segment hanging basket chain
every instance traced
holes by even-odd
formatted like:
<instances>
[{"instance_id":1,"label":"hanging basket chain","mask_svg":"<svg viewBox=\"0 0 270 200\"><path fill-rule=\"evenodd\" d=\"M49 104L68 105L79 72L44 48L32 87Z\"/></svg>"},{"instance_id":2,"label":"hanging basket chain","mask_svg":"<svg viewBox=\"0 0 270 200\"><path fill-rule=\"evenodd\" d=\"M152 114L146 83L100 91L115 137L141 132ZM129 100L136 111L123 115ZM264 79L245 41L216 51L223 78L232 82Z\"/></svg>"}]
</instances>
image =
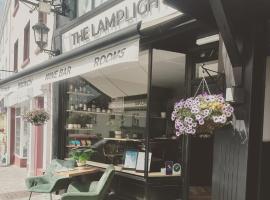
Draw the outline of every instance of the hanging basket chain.
<instances>
[{"instance_id":1,"label":"hanging basket chain","mask_svg":"<svg viewBox=\"0 0 270 200\"><path fill-rule=\"evenodd\" d=\"M194 98L199 94L197 93L201 90L199 89L202 89L202 93L205 93L205 87L209 95L211 95L211 93L207 82L204 75L205 71L204 72L203 66L205 65L204 63L200 66L203 70L203 72L202 76L203 76L201 81L195 93Z\"/></svg>"}]
</instances>

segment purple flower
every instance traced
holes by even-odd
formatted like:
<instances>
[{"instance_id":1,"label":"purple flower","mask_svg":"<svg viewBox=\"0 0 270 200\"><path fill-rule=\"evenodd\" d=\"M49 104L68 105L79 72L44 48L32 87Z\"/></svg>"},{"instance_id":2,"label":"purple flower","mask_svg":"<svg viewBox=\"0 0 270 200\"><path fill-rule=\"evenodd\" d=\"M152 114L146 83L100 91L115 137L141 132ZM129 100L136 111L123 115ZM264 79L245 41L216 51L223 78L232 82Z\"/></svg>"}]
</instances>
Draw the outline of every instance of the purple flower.
<instances>
[{"instance_id":1,"label":"purple flower","mask_svg":"<svg viewBox=\"0 0 270 200\"><path fill-rule=\"evenodd\" d=\"M199 114L198 113L195 117L197 121L198 120L202 119L202 116Z\"/></svg>"},{"instance_id":2,"label":"purple flower","mask_svg":"<svg viewBox=\"0 0 270 200\"><path fill-rule=\"evenodd\" d=\"M201 119L198 121L200 125L204 125L204 123L205 123L203 119Z\"/></svg>"}]
</instances>

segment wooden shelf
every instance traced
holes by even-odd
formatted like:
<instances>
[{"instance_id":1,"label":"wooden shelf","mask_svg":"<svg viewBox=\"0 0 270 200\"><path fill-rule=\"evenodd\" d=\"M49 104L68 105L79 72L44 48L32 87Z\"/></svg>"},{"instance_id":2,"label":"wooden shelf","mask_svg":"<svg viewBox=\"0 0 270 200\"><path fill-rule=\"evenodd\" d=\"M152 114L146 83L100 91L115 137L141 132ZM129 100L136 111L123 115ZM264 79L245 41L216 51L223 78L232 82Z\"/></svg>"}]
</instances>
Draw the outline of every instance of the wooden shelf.
<instances>
[{"instance_id":1,"label":"wooden shelf","mask_svg":"<svg viewBox=\"0 0 270 200\"><path fill-rule=\"evenodd\" d=\"M66 130L70 130L79 131L89 131L93 130L93 128L89 129L91 128L66 128Z\"/></svg>"},{"instance_id":2,"label":"wooden shelf","mask_svg":"<svg viewBox=\"0 0 270 200\"><path fill-rule=\"evenodd\" d=\"M143 140L141 139L136 139L122 138L104 138L104 140L120 141L129 141L140 142Z\"/></svg>"},{"instance_id":3,"label":"wooden shelf","mask_svg":"<svg viewBox=\"0 0 270 200\"><path fill-rule=\"evenodd\" d=\"M88 93L84 93L78 92L68 91L67 94L70 94L80 96L93 96L91 97L95 96L95 95Z\"/></svg>"},{"instance_id":4,"label":"wooden shelf","mask_svg":"<svg viewBox=\"0 0 270 200\"><path fill-rule=\"evenodd\" d=\"M93 139L97 139L97 136L93 135L85 134L68 134L68 137L71 138L78 138Z\"/></svg>"},{"instance_id":5,"label":"wooden shelf","mask_svg":"<svg viewBox=\"0 0 270 200\"><path fill-rule=\"evenodd\" d=\"M84 145L85 146L79 145L68 145L65 147L70 148L79 148L86 147L90 147L92 146L88 146Z\"/></svg>"},{"instance_id":6,"label":"wooden shelf","mask_svg":"<svg viewBox=\"0 0 270 200\"><path fill-rule=\"evenodd\" d=\"M146 116L130 115L119 113L115 113L99 112L84 111L72 110L66 110L66 112L70 112L83 114L87 114L100 115L106 115L110 116L111 115L122 116L131 117L146 118Z\"/></svg>"}]
</instances>

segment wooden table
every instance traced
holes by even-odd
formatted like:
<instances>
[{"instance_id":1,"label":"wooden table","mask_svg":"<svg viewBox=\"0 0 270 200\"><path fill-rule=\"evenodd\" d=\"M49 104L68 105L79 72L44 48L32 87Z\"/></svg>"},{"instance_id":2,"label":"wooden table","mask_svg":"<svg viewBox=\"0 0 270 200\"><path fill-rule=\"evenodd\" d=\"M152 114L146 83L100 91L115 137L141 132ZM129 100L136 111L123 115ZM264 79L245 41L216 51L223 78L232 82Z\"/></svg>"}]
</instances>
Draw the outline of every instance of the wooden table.
<instances>
[{"instance_id":1,"label":"wooden table","mask_svg":"<svg viewBox=\"0 0 270 200\"><path fill-rule=\"evenodd\" d=\"M90 166L91 167L77 167L73 169L65 171L60 171L55 173L55 175L67 177L69 178L83 175L94 174L101 171L100 170L99 168Z\"/></svg>"}]
</instances>

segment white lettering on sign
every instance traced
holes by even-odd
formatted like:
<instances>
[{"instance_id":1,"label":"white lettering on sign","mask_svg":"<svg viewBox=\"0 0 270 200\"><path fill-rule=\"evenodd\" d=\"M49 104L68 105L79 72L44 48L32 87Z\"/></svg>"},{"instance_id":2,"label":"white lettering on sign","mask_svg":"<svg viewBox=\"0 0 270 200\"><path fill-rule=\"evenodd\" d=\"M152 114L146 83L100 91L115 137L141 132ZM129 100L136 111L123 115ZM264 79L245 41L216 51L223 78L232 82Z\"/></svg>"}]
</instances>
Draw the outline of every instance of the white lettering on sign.
<instances>
[{"instance_id":1,"label":"white lettering on sign","mask_svg":"<svg viewBox=\"0 0 270 200\"><path fill-rule=\"evenodd\" d=\"M53 79L64 78L65 76L69 76L71 72L71 68L72 70L71 66L67 66L69 67L64 67L59 69L53 70L55 71L51 71L47 73L46 72L45 79L45 80L49 80Z\"/></svg>"},{"instance_id":2,"label":"white lettering on sign","mask_svg":"<svg viewBox=\"0 0 270 200\"><path fill-rule=\"evenodd\" d=\"M125 0L103 12L84 22L62 34L62 44L63 52L68 51L105 36L128 27L142 21L142 22L163 17L169 15L178 11L164 4L162 0Z\"/></svg>"},{"instance_id":3,"label":"white lettering on sign","mask_svg":"<svg viewBox=\"0 0 270 200\"><path fill-rule=\"evenodd\" d=\"M30 86L32 84L32 80L26 80L18 82L18 89L19 89Z\"/></svg>"},{"instance_id":4,"label":"white lettering on sign","mask_svg":"<svg viewBox=\"0 0 270 200\"><path fill-rule=\"evenodd\" d=\"M121 48L121 49L110 52L94 58L94 67L96 67L109 63L111 61L121 58L125 55L126 48Z\"/></svg>"}]
</instances>

